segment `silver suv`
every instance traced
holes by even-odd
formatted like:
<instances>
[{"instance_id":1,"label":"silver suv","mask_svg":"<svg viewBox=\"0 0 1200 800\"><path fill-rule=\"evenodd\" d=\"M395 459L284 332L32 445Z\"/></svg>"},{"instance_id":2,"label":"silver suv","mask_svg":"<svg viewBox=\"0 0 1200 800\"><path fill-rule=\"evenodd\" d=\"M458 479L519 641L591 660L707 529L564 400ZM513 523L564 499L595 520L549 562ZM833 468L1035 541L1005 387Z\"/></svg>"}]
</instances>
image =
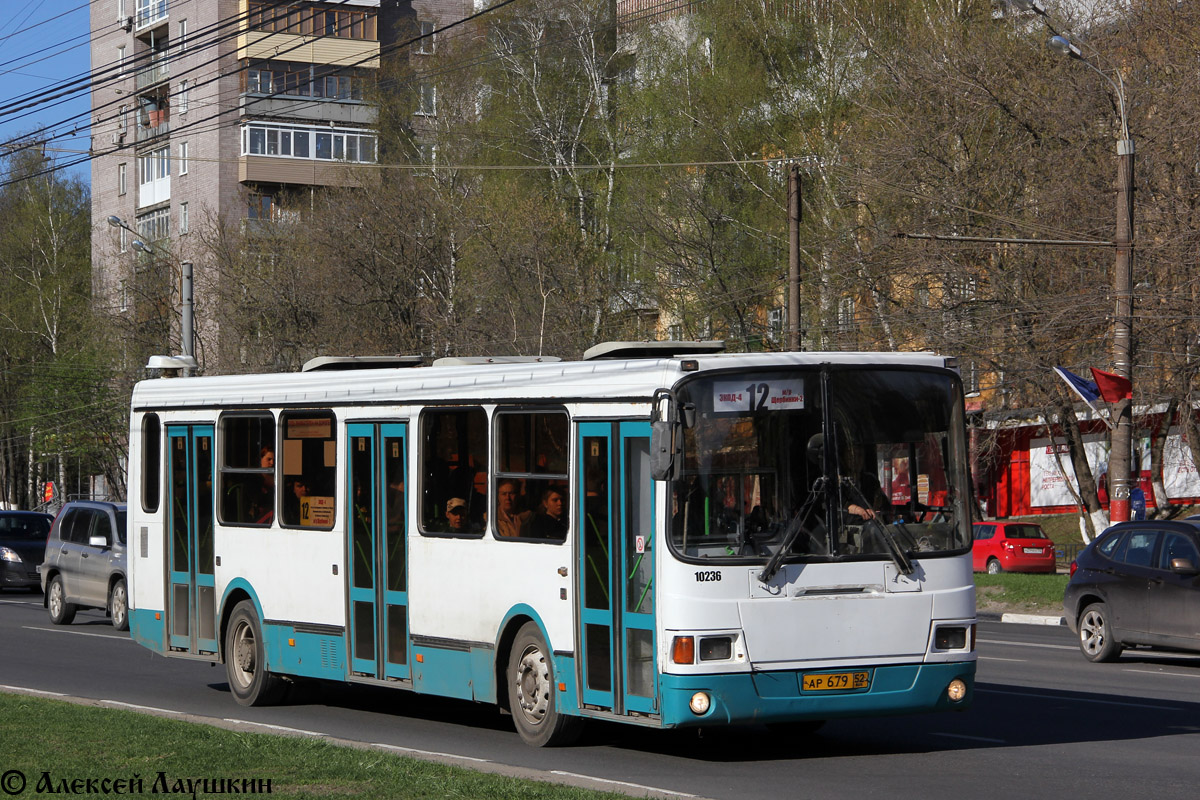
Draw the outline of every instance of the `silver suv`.
<instances>
[{"instance_id":1,"label":"silver suv","mask_svg":"<svg viewBox=\"0 0 1200 800\"><path fill-rule=\"evenodd\" d=\"M128 630L128 594L126 572L126 508L124 504L96 501L72 501L63 506L51 528L41 569L41 582L44 593L44 606L48 608L52 624L70 624L79 608L104 608L117 630Z\"/></svg>"}]
</instances>

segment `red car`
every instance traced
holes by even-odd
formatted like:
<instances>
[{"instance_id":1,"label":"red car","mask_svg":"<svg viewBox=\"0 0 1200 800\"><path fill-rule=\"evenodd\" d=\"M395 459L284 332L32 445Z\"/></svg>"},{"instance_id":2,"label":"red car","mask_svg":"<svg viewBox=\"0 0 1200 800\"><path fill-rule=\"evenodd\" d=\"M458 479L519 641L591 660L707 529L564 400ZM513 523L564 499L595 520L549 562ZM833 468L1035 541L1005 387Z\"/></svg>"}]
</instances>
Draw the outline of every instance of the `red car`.
<instances>
[{"instance_id":1,"label":"red car","mask_svg":"<svg viewBox=\"0 0 1200 800\"><path fill-rule=\"evenodd\" d=\"M1055 546L1038 524L1032 523L996 521L974 523L973 570L996 574L1003 572L1054 573L1056 569Z\"/></svg>"}]
</instances>

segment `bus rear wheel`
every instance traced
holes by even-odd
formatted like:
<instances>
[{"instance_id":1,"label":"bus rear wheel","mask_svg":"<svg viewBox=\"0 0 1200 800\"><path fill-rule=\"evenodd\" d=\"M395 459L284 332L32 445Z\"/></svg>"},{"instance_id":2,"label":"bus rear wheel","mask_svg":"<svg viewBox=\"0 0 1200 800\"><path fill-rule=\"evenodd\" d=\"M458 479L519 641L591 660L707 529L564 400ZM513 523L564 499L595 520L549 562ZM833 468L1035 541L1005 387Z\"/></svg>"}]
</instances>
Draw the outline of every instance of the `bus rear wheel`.
<instances>
[{"instance_id":1,"label":"bus rear wheel","mask_svg":"<svg viewBox=\"0 0 1200 800\"><path fill-rule=\"evenodd\" d=\"M255 608L251 601L245 599L235 607L228 624L225 643L225 663L228 681L232 693L239 704L247 706L271 705L280 702L288 686L281 678L266 670L265 651L261 628Z\"/></svg>"},{"instance_id":2,"label":"bus rear wheel","mask_svg":"<svg viewBox=\"0 0 1200 800\"><path fill-rule=\"evenodd\" d=\"M528 621L518 632L509 655L507 674L509 706L517 733L529 744L535 746L562 746L574 742L582 731L583 719L563 714L557 709L554 671L551 654L536 624Z\"/></svg>"}]
</instances>

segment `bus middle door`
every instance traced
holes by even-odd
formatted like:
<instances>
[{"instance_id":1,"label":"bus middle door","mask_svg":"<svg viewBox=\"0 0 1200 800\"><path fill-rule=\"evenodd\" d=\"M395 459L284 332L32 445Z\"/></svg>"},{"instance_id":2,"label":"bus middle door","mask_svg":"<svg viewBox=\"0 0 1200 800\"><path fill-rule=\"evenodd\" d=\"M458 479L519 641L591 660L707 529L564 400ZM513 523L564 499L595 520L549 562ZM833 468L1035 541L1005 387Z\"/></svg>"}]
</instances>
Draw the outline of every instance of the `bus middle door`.
<instances>
[{"instance_id":1,"label":"bus middle door","mask_svg":"<svg viewBox=\"0 0 1200 800\"><path fill-rule=\"evenodd\" d=\"M353 423L348 425L348 522L349 644L352 674L382 680L404 680L409 679L406 551L406 425L402 423Z\"/></svg>"},{"instance_id":2,"label":"bus middle door","mask_svg":"<svg viewBox=\"0 0 1200 800\"><path fill-rule=\"evenodd\" d=\"M579 548L577 563L580 633L577 647L583 705L622 714L657 712L654 628L654 484L650 475L649 422L640 422L586 423L579 424L580 484L578 488Z\"/></svg>"}]
</instances>

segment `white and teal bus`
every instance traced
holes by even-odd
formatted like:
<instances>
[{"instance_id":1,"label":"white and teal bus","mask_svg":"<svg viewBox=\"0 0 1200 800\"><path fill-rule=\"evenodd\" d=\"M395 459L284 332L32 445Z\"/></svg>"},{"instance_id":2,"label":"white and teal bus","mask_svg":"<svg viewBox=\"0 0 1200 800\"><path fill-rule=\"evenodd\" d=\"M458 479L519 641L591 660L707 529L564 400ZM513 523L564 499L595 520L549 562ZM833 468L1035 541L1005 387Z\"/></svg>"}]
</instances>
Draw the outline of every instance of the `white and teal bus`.
<instances>
[{"instance_id":1,"label":"white and teal bus","mask_svg":"<svg viewBox=\"0 0 1200 800\"><path fill-rule=\"evenodd\" d=\"M964 709L971 703L976 663L969 479L961 381L951 360L915 353L723 353L717 343L600 344L579 361L506 358L441 359L426 367L407 359L316 359L299 373L151 379L137 384L132 397L129 473L131 631L135 641L163 655L223 663L234 698L247 705L277 702L295 678L359 683L495 704L511 714L519 735L535 746L567 743L588 718L663 728L755 724L809 729L831 718Z\"/></svg>"}]
</instances>

